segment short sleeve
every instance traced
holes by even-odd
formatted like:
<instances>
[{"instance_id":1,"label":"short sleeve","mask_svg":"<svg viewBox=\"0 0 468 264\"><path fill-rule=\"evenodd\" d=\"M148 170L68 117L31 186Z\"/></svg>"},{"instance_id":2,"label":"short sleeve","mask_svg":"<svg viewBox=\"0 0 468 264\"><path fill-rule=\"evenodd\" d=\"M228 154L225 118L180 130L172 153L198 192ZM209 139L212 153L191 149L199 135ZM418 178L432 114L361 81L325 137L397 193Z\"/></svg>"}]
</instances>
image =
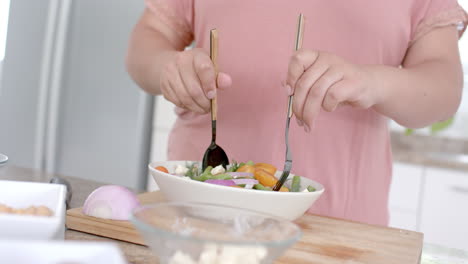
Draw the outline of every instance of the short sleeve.
<instances>
[{"instance_id":1,"label":"short sleeve","mask_svg":"<svg viewBox=\"0 0 468 264\"><path fill-rule=\"evenodd\" d=\"M464 9L458 4L457 0L417 0L413 7L412 22L412 34L410 44L413 43L433 29L448 26L458 26L460 38L467 26L468 16Z\"/></svg>"},{"instance_id":2,"label":"short sleeve","mask_svg":"<svg viewBox=\"0 0 468 264\"><path fill-rule=\"evenodd\" d=\"M193 40L193 0L145 0L146 6L159 22L168 27L169 30L173 32L176 39L174 41L181 43L185 46L188 46Z\"/></svg>"}]
</instances>

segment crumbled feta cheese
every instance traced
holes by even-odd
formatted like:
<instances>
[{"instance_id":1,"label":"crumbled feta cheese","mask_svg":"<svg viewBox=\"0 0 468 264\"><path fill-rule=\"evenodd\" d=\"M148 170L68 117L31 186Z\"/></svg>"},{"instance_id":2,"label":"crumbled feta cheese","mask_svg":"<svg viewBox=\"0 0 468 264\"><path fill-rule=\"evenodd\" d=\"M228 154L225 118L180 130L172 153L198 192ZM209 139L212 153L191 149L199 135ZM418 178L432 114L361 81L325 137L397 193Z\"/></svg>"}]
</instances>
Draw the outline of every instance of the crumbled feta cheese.
<instances>
[{"instance_id":1,"label":"crumbled feta cheese","mask_svg":"<svg viewBox=\"0 0 468 264\"><path fill-rule=\"evenodd\" d=\"M246 184L244 188L247 189L252 189L254 185L255 184Z\"/></svg>"},{"instance_id":2,"label":"crumbled feta cheese","mask_svg":"<svg viewBox=\"0 0 468 264\"><path fill-rule=\"evenodd\" d=\"M307 188L306 188L301 192L305 192L305 193L309 192Z\"/></svg>"},{"instance_id":3,"label":"crumbled feta cheese","mask_svg":"<svg viewBox=\"0 0 468 264\"><path fill-rule=\"evenodd\" d=\"M175 170L175 174L181 176L185 176L185 175L188 171L189 169L184 166L180 165L177 165L176 169Z\"/></svg>"},{"instance_id":4,"label":"crumbled feta cheese","mask_svg":"<svg viewBox=\"0 0 468 264\"><path fill-rule=\"evenodd\" d=\"M256 264L261 263L264 258L265 258L267 254L267 250L263 247L246 247L228 246L224 246L221 251L220 258L224 261L221 263L231 263L236 264L234 263Z\"/></svg>"},{"instance_id":5,"label":"crumbled feta cheese","mask_svg":"<svg viewBox=\"0 0 468 264\"><path fill-rule=\"evenodd\" d=\"M247 264L260 264L267 256L267 249L261 246L253 247L227 246L218 246L215 244L207 244L204 248L200 255L198 261L194 260L187 255L179 251L172 257L169 263L172 264L182 264L180 263L189 264L240 264L238 263Z\"/></svg>"},{"instance_id":6,"label":"crumbled feta cheese","mask_svg":"<svg viewBox=\"0 0 468 264\"><path fill-rule=\"evenodd\" d=\"M214 175L225 173L225 170L223 166L222 165L218 165L218 166L214 168L211 170L211 174Z\"/></svg>"},{"instance_id":7,"label":"crumbled feta cheese","mask_svg":"<svg viewBox=\"0 0 468 264\"><path fill-rule=\"evenodd\" d=\"M171 259L170 258L169 264L197 264L190 256L180 251L177 251Z\"/></svg>"},{"instance_id":8,"label":"crumbled feta cheese","mask_svg":"<svg viewBox=\"0 0 468 264\"><path fill-rule=\"evenodd\" d=\"M198 263L209 264L218 264L219 262L218 250L216 245L207 245L201 253L199 259Z\"/></svg>"}]
</instances>

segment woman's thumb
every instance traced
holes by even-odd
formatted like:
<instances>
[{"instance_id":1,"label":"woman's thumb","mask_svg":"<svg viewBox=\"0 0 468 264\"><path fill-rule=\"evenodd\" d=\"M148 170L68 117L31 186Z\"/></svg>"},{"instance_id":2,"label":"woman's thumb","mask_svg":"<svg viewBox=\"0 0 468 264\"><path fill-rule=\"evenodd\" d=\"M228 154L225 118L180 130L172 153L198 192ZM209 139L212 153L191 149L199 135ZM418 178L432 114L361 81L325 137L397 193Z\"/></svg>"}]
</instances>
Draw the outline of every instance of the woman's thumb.
<instances>
[{"instance_id":1,"label":"woman's thumb","mask_svg":"<svg viewBox=\"0 0 468 264\"><path fill-rule=\"evenodd\" d=\"M218 88L221 89L229 88L232 84L232 80L230 76L230 75L227 74L222 72L219 72L218 77L217 75L217 80Z\"/></svg>"}]
</instances>

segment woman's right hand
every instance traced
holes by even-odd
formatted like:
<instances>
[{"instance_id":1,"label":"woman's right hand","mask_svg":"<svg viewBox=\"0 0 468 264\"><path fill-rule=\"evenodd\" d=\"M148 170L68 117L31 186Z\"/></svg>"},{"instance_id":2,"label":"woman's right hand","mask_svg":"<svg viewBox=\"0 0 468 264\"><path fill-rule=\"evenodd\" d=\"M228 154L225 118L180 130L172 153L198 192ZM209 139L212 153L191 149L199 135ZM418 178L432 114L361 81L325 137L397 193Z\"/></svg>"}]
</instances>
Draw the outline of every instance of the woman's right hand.
<instances>
[{"instance_id":1,"label":"woman's right hand","mask_svg":"<svg viewBox=\"0 0 468 264\"><path fill-rule=\"evenodd\" d=\"M201 114L210 112L210 100L216 96L217 88L223 89L231 86L232 81L230 75L220 72L216 79L216 75L213 63L207 53L201 49L194 49L175 53L174 57L164 67L160 76L160 89L165 99L173 103L177 106Z\"/></svg>"}]
</instances>

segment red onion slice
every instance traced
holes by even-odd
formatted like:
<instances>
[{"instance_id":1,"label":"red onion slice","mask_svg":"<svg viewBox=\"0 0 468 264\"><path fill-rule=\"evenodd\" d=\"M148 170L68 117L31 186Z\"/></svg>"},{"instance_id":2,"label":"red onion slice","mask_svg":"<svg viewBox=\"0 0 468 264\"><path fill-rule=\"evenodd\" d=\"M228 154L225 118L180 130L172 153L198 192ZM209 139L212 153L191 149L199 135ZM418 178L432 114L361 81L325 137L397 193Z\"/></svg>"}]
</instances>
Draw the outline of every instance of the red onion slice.
<instances>
[{"instance_id":1,"label":"red onion slice","mask_svg":"<svg viewBox=\"0 0 468 264\"><path fill-rule=\"evenodd\" d=\"M129 220L133 210L140 205L137 196L131 191L123 186L113 185L106 185L98 188L91 193L87 198L84 204L82 212L87 215L99 218L117 220Z\"/></svg>"},{"instance_id":2,"label":"red onion slice","mask_svg":"<svg viewBox=\"0 0 468 264\"><path fill-rule=\"evenodd\" d=\"M237 184L232 180L226 180L214 179L210 179L203 182L208 183L219 185L226 186L232 186Z\"/></svg>"}]
</instances>

